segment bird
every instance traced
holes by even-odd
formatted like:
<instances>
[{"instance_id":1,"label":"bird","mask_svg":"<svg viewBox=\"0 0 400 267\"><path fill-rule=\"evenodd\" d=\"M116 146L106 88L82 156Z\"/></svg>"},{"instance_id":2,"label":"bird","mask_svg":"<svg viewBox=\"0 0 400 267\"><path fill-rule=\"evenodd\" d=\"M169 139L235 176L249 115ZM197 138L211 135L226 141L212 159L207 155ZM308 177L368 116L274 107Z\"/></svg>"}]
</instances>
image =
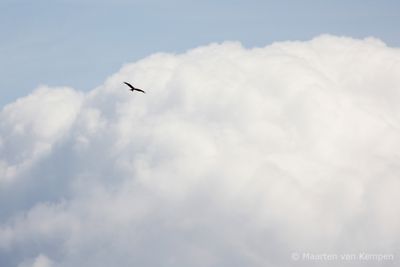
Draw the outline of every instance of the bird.
<instances>
[{"instance_id":1,"label":"bird","mask_svg":"<svg viewBox=\"0 0 400 267\"><path fill-rule=\"evenodd\" d=\"M125 84L131 88L130 90L133 92L134 91L138 91L144 93L145 93L145 91L141 89L137 88L136 88L129 83L128 82L124 82L124 84Z\"/></svg>"}]
</instances>

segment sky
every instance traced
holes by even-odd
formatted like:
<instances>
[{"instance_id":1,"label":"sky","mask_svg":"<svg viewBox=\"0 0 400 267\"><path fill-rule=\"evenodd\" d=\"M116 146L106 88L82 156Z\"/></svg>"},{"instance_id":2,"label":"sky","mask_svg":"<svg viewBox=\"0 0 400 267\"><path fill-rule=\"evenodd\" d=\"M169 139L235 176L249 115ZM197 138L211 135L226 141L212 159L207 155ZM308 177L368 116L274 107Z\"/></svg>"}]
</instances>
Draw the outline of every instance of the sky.
<instances>
[{"instance_id":1,"label":"sky","mask_svg":"<svg viewBox=\"0 0 400 267\"><path fill-rule=\"evenodd\" d=\"M15 90L1 90L3 104L0 110L0 266L31 267L97 267L120 266L202 267L237 266L265 267L348 266L356 267L399 266L400 226L400 130L400 51L390 23L396 20L394 2L329 2L324 5L309 1L294 4L250 1L224 3L172 1L168 3L118 1L111 3L104 1L37 1L35 5L20 1L4 1L0 25L5 41L1 44L7 64L2 83L16 84ZM129 81L147 93L131 92L122 81Z\"/></svg>"},{"instance_id":2,"label":"sky","mask_svg":"<svg viewBox=\"0 0 400 267\"><path fill-rule=\"evenodd\" d=\"M324 33L357 38L372 36L380 39L390 46L400 46L400 39L396 27L399 23L399 2L394 0L376 1L372 0L336 1L317 1L313 0L295 1L286 0L282 1L255 0L185 1L181 0L163 1L124 1L61 0L47 1L1 0L0 5L0 70L1 106L27 94L40 85L70 86L83 91L88 91L101 84L108 75L116 71L124 64L140 59L157 52L181 53L196 46L225 41L239 41L246 47L261 47L277 41L294 40L307 40Z\"/></svg>"}]
</instances>

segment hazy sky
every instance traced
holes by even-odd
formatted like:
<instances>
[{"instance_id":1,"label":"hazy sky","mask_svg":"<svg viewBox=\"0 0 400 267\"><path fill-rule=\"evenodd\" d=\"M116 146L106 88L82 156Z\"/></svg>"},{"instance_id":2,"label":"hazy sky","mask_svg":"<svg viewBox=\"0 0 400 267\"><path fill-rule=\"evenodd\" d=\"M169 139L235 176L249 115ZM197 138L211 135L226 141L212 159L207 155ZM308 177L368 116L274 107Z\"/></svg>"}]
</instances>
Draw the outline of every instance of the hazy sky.
<instances>
[{"instance_id":1,"label":"hazy sky","mask_svg":"<svg viewBox=\"0 0 400 267\"><path fill-rule=\"evenodd\" d=\"M399 11L400 7L399 1L391 0L382 1L368 0L347 1L343 0L329 1L306 0L300 1L225 0L183 1L178 0L166 1L151 0L147 1L92 1L62 0L17 1L1 0L0 5L0 74L0 107L28 93L41 84L53 85L67 85L82 90L87 91L99 85L111 73L116 71L125 63L134 61L156 52L182 52L190 48L214 42L229 40L240 41L245 47L264 46L276 41L289 40L307 40L320 34L325 33L355 37L373 36L381 39L390 46L399 46L400 40L397 27L400 23Z\"/></svg>"}]
</instances>

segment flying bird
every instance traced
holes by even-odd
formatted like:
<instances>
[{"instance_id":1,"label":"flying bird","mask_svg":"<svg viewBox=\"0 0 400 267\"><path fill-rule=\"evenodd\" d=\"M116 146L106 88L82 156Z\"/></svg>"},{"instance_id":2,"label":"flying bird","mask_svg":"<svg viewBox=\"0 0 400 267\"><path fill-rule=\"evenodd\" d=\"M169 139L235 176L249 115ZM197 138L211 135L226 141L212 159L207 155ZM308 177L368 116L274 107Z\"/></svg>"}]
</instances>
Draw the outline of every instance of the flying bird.
<instances>
[{"instance_id":1,"label":"flying bird","mask_svg":"<svg viewBox=\"0 0 400 267\"><path fill-rule=\"evenodd\" d=\"M134 91L138 91L144 93L146 92L141 89L137 88L136 88L129 83L128 82L124 82L124 84L125 84L131 88L130 90L133 92Z\"/></svg>"}]
</instances>

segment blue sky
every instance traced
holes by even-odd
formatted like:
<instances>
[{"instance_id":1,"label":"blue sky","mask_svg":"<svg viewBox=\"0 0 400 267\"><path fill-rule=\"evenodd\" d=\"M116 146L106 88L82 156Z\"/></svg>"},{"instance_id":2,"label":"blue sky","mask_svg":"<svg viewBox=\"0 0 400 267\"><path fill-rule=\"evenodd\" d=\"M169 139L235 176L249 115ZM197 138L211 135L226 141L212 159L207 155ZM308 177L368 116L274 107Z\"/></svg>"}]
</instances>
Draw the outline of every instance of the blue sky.
<instances>
[{"instance_id":1,"label":"blue sky","mask_svg":"<svg viewBox=\"0 0 400 267\"><path fill-rule=\"evenodd\" d=\"M36 1L17 1L1 0L0 5L0 74L0 106L27 94L40 84L68 86L85 91L92 89L101 83L108 76L116 71L125 63L134 61L156 52L173 52L178 53L200 45L228 40L240 41L245 47L264 46L276 41L289 40L307 40L324 33L360 38L371 36L379 38L390 46L400 46L400 37L396 28L400 21L400 5L398 1L374 1L368 0L358 1L315 1L311 0L297 1L226 0L216 1L185 1L181 0L163 1L154 0L146 1L79 1L75 0L55 1L46 0Z\"/></svg>"}]
</instances>

